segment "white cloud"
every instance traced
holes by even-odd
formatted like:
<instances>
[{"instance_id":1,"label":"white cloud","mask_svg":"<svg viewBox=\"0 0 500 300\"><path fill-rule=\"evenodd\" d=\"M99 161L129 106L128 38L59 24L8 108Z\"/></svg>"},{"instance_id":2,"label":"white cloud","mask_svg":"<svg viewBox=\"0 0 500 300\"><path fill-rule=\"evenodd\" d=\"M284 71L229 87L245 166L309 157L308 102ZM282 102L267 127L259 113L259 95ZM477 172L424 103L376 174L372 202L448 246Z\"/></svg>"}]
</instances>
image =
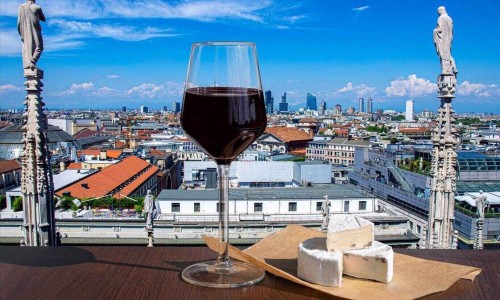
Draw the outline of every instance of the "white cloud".
<instances>
[{"instance_id":1,"label":"white cloud","mask_svg":"<svg viewBox=\"0 0 500 300\"><path fill-rule=\"evenodd\" d=\"M400 78L392 81L390 86L385 88L385 92L388 97L393 97L397 96L401 97L406 96L411 98L416 97L428 95L437 92L437 85L429 80L427 79L417 77L416 74L410 74L407 79Z\"/></svg>"},{"instance_id":2,"label":"white cloud","mask_svg":"<svg viewBox=\"0 0 500 300\"><path fill-rule=\"evenodd\" d=\"M106 78L111 79L117 79L121 76L113 74L112 74L108 75L107 74Z\"/></svg>"},{"instance_id":3,"label":"white cloud","mask_svg":"<svg viewBox=\"0 0 500 300\"><path fill-rule=\"evenodd\" d=\"M363 11L369 8L371 6L360 6L362 7L358 7L351 9L354 11Z\"/></svg>"},{"instance_id":4,"label":"white cloud","mask_svg":"<svg viewBox=\"0 0 500 300\"><path fill-rule=\"evenodd\" d=\"M458 94L466 96L472 95L480 97L489 97L493 95L500 95L500 90L497 85L493 84L489 85L481 83L472 83L468 81L463 81L462 83L458 85L457 90Z\"/></svg>"},{"instance_id":5,"label":"white cloud","mask_svg":"<svg viewBox=\"0 0 500 300\"><path fill-rule=\"evenodd\" d=\"M76 84L78 83L73 83L69 89L65 91L58 93L55 94L58 96L62 96L73 95L79 92L88 91L93 90L94 86L95 85L91 82L85 82L87 83Z\"/></svg>"},{"instance_id":6,"label":"white cloud","mask_svg":"<svg viewBox=\"0 0 500 300\"><path fill-rule=\"evenodd\" d=\"M16 30L10 30L3 27L0 30L0 55L5 56L12 56L21 54L22 43L19 35Z\"/></svg>"},{"instance_id":7,"label":"white cloud","mask_svg":"<svg viewBox=\"0 0 500 300\"><path fill-rule=\"evenodd\" d=\"M346 86L336 90L338 91L336 92L343 93L349 92L353 90L353 84L350 82L348 82Z\"/></svg>"},{"instance_id":8,"label":"white cloud","mask_svg":"<svg viewBox=\"0 0 500 300\"><path fill-rule=\"evenodd\" d=\"M68 34L76 34L81 36L79 37L93 37L110 38L125 41L139 41L153 38L179 36L178 34L166 33L171 31L171 29L164 29L151 27L143 28L139 28L131 26L124 26L116 24L111 25L109 24L97 25L91 22L68 21L63 19L55 19L50 21L50 25L54 25L59 27L59 30Z\"/></svg>"},{"instance_id":9,"label":"white cloud","mask_svg":"<svg viewBox=\"0 0 500 300\"><path fill-rule=\"evenodd\" d=\"M362 84L354 86L352 82L348 82L345 86L336 90L336 93L339 94L354 93L358 97L363 97L371 95L375 92L376 88L374 87L367 86L366 84Z\"/></svg>"},{"instance_id":10,"label":"white cloud","mask_svg":"<svg viewBox=\"0 0 500 300\"><path fill-rule=\"evenodd\" d=\"M94 95L100 97L114 97L122 95L123 93L116 89L110 88L106 86L102 87L91 93Z\"/></svg>"},{"instance_id":11,"label":"white cloud","mask_svg":"<svg viewBox=\"0 0 500 300\"><path fill-rule=\"evenodd\" d=\"M157 97L162 93L164 89L164 85L158 85L151 83L143 83L143 84L131 88L127 91L126 92L129 96L133 96L136 95L142 98L153 98Z\"/></svg>"},{"instance_id":12,"label":"white cloud","mask_svg":"<svg viewBox=\"0 0 500 300\"><path fill-rule=\"evenodd\" d=\"M5 85L0 85L0 94L2 94L6 92L15 92L23 90L19 87L15 86L11 84L3 84Z\"/></svg>"},{"instance_id":13,"label":"white cloud","mask_svg":"<svg viewBox=\"0 0 500 300\"><path fill-rule=\"evenodd\" d=\"M304 19L308 17L307 15L293 15L295 16L291 16L283 17L283 20L291 24L293 24L298 21Z\"/></svg>"},{"instance_id":14,"label":"white cloud","mask_svg":"<svg viewBox=\"0 0 500 300\"><path fill-rule=\"evenodd\" d=\"M125 18L148 18L177 19L189 19L203 21L214 21L225 18L244 19L262 23L262 18L259 14L259 10L271 6L272 2L268 0L245 1L237 0L226 0L206 1L202 0L194 1L180 1L172 4L164 0L122 0L117 2L116 0L80 0L76 1L60 0L53 1L39 1L46 16L57 17L69 17L75 19ZM17 11L19 4L19 0L2 0L2 10L0 10L0 15L13 17L17 16Z\"/></svg>"}]
</instances>

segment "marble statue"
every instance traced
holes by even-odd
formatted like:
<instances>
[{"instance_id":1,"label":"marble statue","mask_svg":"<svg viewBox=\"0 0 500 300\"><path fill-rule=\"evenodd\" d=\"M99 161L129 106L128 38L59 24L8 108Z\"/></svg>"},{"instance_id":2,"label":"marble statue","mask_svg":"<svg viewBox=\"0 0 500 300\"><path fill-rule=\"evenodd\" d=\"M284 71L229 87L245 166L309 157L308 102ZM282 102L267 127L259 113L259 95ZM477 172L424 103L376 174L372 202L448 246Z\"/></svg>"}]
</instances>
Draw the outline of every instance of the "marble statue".
<instances>
[{"instance_id":1,"label":"marble statue","mask_svg":"<svg viewBox=\"0 0 500 300\"><path fill-rule=\"evenodd\" d=\"M485 208L488 204L487 197L484 195L482 190L479 191L480 195L475 199L476 205L477 211L476 209L476 214L480 219L484 219L484 210Z\"/></svg>"},{"instance_id":2,"label":"marble statue","mask_svg":"<svg viewBox=\"0 0 500 300\"><path fill-rule=\"evenodd\" d=\"M448 15L444 6L440 6L437 11L439 16L437 22L437 26L433 32L434 42L438 56L439 56L443 75L456 75L458 72L455 62L451 54L451 48L453 37L453 23L452 19Z\"/></svg>"},{"instance_id":3,"label":"marble statue","mask_svg":"<svg viewBox=\"0 0 500 300\"><path fill-rule=\"evenodd\" d=\"M151 190L148 190L146 195L144 199L143 215L145 215L146 219L146 228L147 230L152 229L153 225L153 221L154 205L154 197L155 196L151 195Z\"/></svg>"},{"instance_id":4,"label":"marble statue","mask_svg":"<svg viewBox=\"0 0 500 300\"><path fill-rule=\"evenodd\" d=\"M321 212L323 217L323 222L321 226L322 231L323 230L326 230L328 227L330 216L330 209L331 203L327 196L325 195L324 197L325 199L322 204L321 208Z\"/></svg>"},{"instance_id":5,"label":"marble statue","mask_svg":"<svg viewBox=\"0 0 500 300\"><path fill-rule=\"evenodd\" d=\"M42 38L40 21L45 22L45 17L41 8L39 5L35 4L35 0L29 0L19 6L18 15L18 21L17 25L19 34L20 34L23 45L22 46L22 56L24 69L32 69L36 68L36 64L43 50L43 40Z\"/></svg>"}]
</instances>

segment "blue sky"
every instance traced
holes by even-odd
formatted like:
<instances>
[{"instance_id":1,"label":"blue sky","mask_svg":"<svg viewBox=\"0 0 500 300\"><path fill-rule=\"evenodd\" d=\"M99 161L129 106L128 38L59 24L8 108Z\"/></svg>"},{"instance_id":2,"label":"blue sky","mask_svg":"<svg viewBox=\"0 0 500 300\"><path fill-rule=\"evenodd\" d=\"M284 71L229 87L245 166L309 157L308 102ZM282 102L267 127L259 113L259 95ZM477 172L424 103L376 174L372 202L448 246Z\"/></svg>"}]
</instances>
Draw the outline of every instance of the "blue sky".
<instances>
[{"instance_id":1,"label":"blue sky","mask_svg":"<svg viewBox=\"0 0 500 300\"><path fill-rule=\"evenodd\" d=\"M38 0L48 20L43 25L45 49L38 64L45 72L43 96L48 108L137 108L141 105L159 108L182 99L182 90L191 44L198 41L213 40L245 40L257 43L263 87L272 91L276 104L285 91L292 106L304 105L307 92L313 93L330 107L338 103L345 108L356 105L358 97L373 97L375 108L403 110L407 99L414 98L416 111L426 108L435 110L438 105L435 80L441 68L432 40L432 31L436 25L438 6L444 5L455 24L452 54L457 62L459 88L453 107L460 112L500 112L500 54L500 22L498 16L500 0L484 0L479 4L465 0L420 1L416 0L395 1L321 0L288 1L284 0L169 1L163 0ZM0 0L0 109L21 108L24 97L20 40L16 30L17 8L22 0Z\"/></svg>"}]
</instances>

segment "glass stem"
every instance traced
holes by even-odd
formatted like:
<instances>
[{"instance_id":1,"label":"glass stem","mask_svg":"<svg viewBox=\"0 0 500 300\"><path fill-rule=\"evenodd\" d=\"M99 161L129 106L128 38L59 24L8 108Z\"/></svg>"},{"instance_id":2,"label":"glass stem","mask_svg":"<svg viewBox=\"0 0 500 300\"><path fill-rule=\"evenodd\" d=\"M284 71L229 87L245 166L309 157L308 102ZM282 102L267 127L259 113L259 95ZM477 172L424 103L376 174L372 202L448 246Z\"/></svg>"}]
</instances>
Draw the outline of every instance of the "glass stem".
<instances>
[{"instance_id":1,"label":"glass stem","mask_svg":"<svg viewBox=\"0 0 500 300\"><path fill-rule=\"evenodd\" d=\"M231 268L232 264L228 254L229 236L229 176L230 164L218 164L219 184L219 240L220 244L219 249L219 255L217 261L217 268L222 269L226 269Z\"/></svg>"}]
</instances>

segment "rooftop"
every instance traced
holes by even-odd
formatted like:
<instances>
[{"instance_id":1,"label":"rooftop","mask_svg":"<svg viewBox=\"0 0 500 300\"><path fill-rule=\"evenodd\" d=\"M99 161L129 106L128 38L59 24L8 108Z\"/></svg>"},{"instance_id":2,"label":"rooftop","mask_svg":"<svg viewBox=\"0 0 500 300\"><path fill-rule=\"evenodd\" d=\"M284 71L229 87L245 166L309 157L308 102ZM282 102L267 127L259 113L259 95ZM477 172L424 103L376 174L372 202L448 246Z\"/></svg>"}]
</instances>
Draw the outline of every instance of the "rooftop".
<instances>
[{"instance_id":1,"label":"rooftop","mask_svg":"<svg viewBox=\"0 0 500 300\"><path fill-rule=\"evenodd\" d=\"M134 191L127 187L130 185L138 187L159 170L156 166L151 165L147 162L135 156L129 156L120 162L106 168L72 184L64 189L56 189L56 196L61 196L68 191L72 196L80 199L104 196L111 194L109 193L128 195ZM150 174L146 179L143 174ZM136 178L137 174L140 176Z\"/></svg>"},{"instance_id":2,"label":"rooftop","mask_svg":"<svg viewBox=\"0 0 500 300\"><path fill-rule=\"evenodd\" d=\"M286 143L286 142L297 141L301 141L312 140L311 136L306 132L302 130L292 127L267 127L265 131L265 133L267 133L271 134L282 141Z\"/></svg>"},{"instance_id":3,"label":"rooftop","mask_svg":"<svg viewBox=\"0 0 500 300\"><path fill-rule=\"evenodd\" d=\"M21 167L21 166L17 159L13 159L9 160L0 160L0 174L9 172L20 169Z\"/></svg>"}]
</instances>

